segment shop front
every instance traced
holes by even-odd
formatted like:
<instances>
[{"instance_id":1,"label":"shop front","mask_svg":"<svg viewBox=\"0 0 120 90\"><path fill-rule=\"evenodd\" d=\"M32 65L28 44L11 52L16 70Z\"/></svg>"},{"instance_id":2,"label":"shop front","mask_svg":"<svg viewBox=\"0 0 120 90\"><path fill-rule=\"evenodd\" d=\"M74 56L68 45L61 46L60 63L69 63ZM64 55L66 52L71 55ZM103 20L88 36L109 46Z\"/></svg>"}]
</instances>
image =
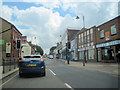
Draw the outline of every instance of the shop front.
<instances>
[{"instance_id":1,"label":"shop front","mask_svg":"<svg viewBox=\"0 0 120 90\"><path fill-rule=\"evenodd\" d=\"M120 60L119 61L120 55L120 40L117 40L109 42L96 45L97 49L97 56L98 54L97 59L97 60L103 62L119 62Z\"/></svg>"},{"instance_id":2,"label":"shop front","mask_svg":"<svg viewBox=\"0 0 120 90\"><path fill-rule=\"evenodd\" d=\"M85 62L96 62L95 53L95 46L93 45L94 46L90 46L78 49L79 55L79 59L80 61L85 60L87 61Z\"/></svg>"}]
</instances>

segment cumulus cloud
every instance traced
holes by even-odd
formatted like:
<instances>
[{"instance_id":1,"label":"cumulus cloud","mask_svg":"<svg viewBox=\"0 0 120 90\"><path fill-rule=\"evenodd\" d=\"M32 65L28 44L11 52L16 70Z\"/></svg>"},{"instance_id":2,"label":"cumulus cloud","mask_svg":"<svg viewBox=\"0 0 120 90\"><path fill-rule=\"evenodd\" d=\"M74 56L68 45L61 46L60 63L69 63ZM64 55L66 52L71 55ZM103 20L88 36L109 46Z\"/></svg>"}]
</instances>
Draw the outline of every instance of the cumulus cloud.
<instances>
[{"instance_id":1,"label":"cumulus cloud","mask_svg":"<svg viewBox=\"0 0 120 90\"><path fill-rule=\"evenodd\" d=\"M68 3L68 1L58 0L56 2L45 0L40 1L42 2L34 2L37 4L41 4L44 6L38 7L33 6L24 10L19 10L16 6L12 7L8 7L7 5L3 5L2 8L2 17L11 22L17 27L19 27L18 29L25 35L28 36L28 40L32 40L34 44L38 44L43 48L46 53L48 53L50 48L54 45L56 45L57 42L60 41L60 35L62 35L65 31L68 28L72 28L79 29L83 27L82 15L83 16L84 14L85 19L85 23L87 28L94 26L92 25L97 25L103 23L109 19L111 19L117 15L117 9L116 11L117 5L116 7L117 3L115 2L110 3L96 2L86 2L88 3L70 0ZM75 20L75 16L70 15L69 13L64 16L62 16L61 17L60 12L57 11L53 12L53 8L60 8L58 7L62 7L63 10L66 11L69 9L71 13L72 13L81 17L80 18L79 20ZM27 29L21 29L19 26L25 26L30 27ZM14 15L16 19L14 20L12 20L12 16ZM31 0L26 0L30 3L34 1ZM34 38L35 36L36 38L36 39Z\"/></svg>"}]
</instances>

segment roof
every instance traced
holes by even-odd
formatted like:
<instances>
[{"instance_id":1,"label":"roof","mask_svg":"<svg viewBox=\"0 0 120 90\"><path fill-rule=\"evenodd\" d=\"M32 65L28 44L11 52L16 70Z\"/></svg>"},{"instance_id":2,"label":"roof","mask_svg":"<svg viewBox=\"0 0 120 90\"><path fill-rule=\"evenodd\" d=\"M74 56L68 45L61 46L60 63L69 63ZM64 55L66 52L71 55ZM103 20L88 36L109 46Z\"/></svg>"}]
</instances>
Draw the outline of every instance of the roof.
<instances>
[{"instance_id":1,"label":"roof","mask_svg":"<svg viewBox=\"0 0 120 90\"><path fill-rule=\"evenodd\" d=\"M120 20L120 15L116 17L102 24L97 26L98 27L99 27L106 24L115 20L116 19Z\"/></svg>"}]
</instances>

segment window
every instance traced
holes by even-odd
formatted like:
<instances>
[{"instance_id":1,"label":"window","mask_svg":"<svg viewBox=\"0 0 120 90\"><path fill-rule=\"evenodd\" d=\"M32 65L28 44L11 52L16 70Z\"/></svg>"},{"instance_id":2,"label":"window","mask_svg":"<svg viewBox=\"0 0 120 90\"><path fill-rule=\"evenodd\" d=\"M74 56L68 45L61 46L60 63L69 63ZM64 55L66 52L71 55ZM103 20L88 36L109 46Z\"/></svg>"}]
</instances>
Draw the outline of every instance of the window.
<instances>
[{"instance_id":1,"label":"window","mask_svg":"<svg viewBox=\"0 0 120 90\"><path fill-rule=\"evenodd\" d=\"M90 29L91 37L91 43L93 40L93 29Z\"/></svg>"},{"instance_id":2,"label":"window","mask_svg":"<svg viewBox=\"0 0 120 90\"><path fill-rule=\"evenodd\" d=\"M87 36L87 41L89 44L89 33Z\"/></svg>"},{"instance_id":3,"label":"window","mask_svg":"<svg viewBox=\"0 0 120 90\"><path fill-rule=\"evenodd\" d=\"M100 38L104 38L104 30L101 30L100 33Z\"/></svg>"},{"instance_id":4,"label":"window","mask_svg":"<svg viewBox=\"0 0 120 90\"><path fill-rule=\"evenodd\" d=\"M85 37L85 45L86 43L86 35Z\"/></svg>"},{"instance_id":5,"label":"window","mask_svg":"<svg viewBox=\"0 0 120 90\"><path fill-rule=\"evenodd\" d=\"M82 36L82 45L83 43L83 33L81 34Z\"/></svg>"},{"instance_id":6,"label":"window","mask_svg":"<svg viewBox=\"0 0 120 90\"><path fill-rule=\"evenodd\" d=\"M91 43L93 40L93 33L91 33Z\"/></svg>"},{"instance_id":7,"label":"window","mask_svg":"<svg viewBox=\"0 0 120 90\"><path fill-rule=\"evenodd\" d=\"M94 59L94 49L90 49L92 50L88 50L88 59Z\"/></svg>"},{"instance_id":8,"label":"window","mask_svg":"<svg viewBox=\"0 0 120 90\"><path fill-rule=\"evenodd\" d=\"M81 51L79 53L79 57L80 59L84 59L84 55L83 57L84 53L85 52Z\"/></svg>"},{"instance_id":9,"label":"window","mask_svg":"<svg viewBox=\"0 0 120 90\"><path fill-rule=\"evenodd\" d=\"M81 39L79 34L79 45L81 45Z\"/></svg>"},{"instance_id":10,"label":"window","mask_svg":"<svg viewBox=\"0 0 120 90\"><path fill-rule=\"evenodd\" d=\"M114 26L111 26L111 35L116 34L116 25L112 25Z\"/></svg>"},{"instance_id":11,"label":"window","mask_svg":"<svg viewBox=\"0 0 120 90\"><path fill-rule=\"evenodd\" d=\"M102 48L102 60L114 60L114 53L113 46L108 47L110 46Z\"/></svg>"},{"instance_id":12,"label":"window","mask_svg":"<svg viewBox=\"0 0 120 90\"><path fill-rule=\"evenodd\" d=\"M89 29L87 32L87 41L89 44Z\"/></svg>"},{"instance_id":13,"label":"window","mask_svg":"<svg viewBox=\"0 0 120 90\"><path fill-rule=\"evenodd\" d=\"M86 45L86 32L84 32L84 40L85 38L84 42Z\"/></svg>"}]
</instances>

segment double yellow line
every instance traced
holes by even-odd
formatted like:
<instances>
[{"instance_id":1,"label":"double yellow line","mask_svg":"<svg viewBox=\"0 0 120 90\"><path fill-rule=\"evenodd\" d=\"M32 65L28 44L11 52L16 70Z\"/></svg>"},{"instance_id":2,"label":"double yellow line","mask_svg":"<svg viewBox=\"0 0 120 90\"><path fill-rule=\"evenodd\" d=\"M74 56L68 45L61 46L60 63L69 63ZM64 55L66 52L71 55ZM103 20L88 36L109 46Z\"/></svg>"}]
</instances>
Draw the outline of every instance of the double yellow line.
<instances>
[{"instance_id":1,"label":"double yellow line","mask_svg":"<svg viewBox=\"0 0 120 90\"><path fill-rule=\"evenodd\" d=\"M1 88L3 86L10 81L18 75L16 73L16 75L9 79L7 81L0 85Z\"/></svg>"}]
</instances>

